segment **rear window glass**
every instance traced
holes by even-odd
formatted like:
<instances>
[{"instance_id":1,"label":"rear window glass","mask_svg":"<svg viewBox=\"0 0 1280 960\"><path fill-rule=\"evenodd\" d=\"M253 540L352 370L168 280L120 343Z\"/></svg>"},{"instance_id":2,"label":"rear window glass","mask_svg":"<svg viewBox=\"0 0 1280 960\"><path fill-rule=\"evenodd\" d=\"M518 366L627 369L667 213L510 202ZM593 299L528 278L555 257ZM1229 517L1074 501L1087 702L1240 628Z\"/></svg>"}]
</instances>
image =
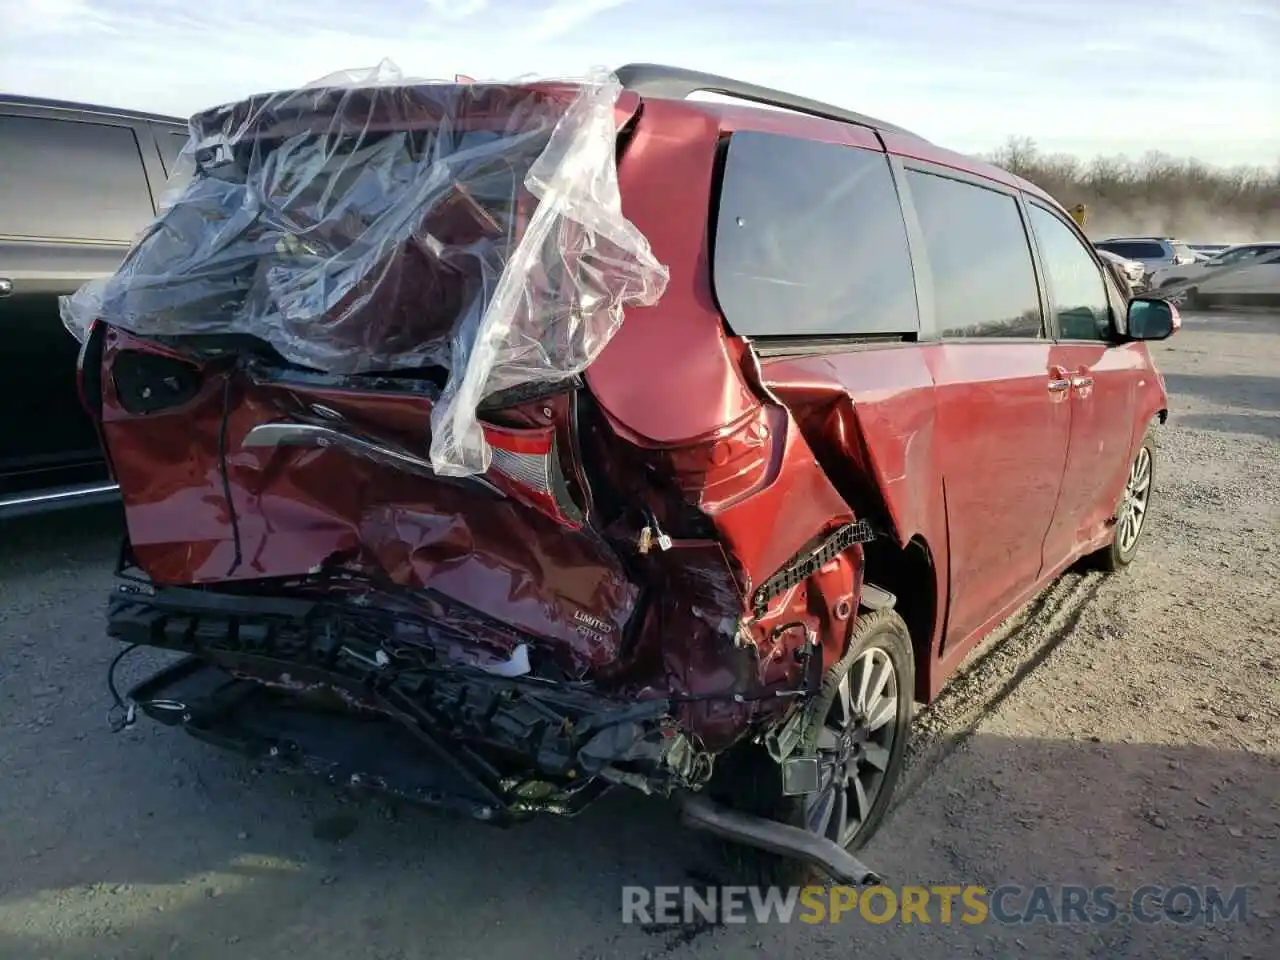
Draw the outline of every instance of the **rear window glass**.
<instances>
[{"instance_id":1,"label":"rear window glass","mask_svg":"<svg viewBox=\"0 0 1280 960\"><path fill-rule=\"evenodd\" d=\"M713 282L717 299L731 329L741 336L845 336L916 333L919 321L906 230L887 157L874 151L747 131L734 133L727 146L714 238Z\"/></svg>"},{"instance_id":2,"label":"rear window glass","mask_svg":"<svg viewBox=\"0 0 1280 960\"><path fill-rule=\"evenodd\" d=\"M161 131L157 137L166 173L172 175L175 164L189 138L187 132Z\"/></svg>"},{"instance_id":3,"label":"rear window glass","mask_svg":"<svg viewBox=\"0 0 1280 960\"><path fill-rule=\"evenodd\" d=\"M1164 246L1156 242L1144 241L1104 241L1096 244L1099 249L1104 249L1123 257L1135 259L1155 259L1165 256Z\"/></svg>"},{"instance_id":4,"label":"rear window glass","mask_svg":"<svg viewBox=\"0 0 1280 960\"><path fill-rule=\"evenodd\" d=\"M164 197L161 202L164 203L176 197L178 192L188 184L194 172L194 163L189 159L185 164L179 165L179 161L182 151L189 141L189 134L185 131L163 129L156 132L156 136L167 180Z\"/></svg>"},{"instance_id":5,"label":"rear window glass","mask_svg":"<svg viewBox=\"0 0 1280 960\"><path fill-rule=\"evenodd\" d=\"M130 241L154 216L149 188L135 135L130 127L20 116L0 116L0 153L3 157L3 173L0 177L0 234L29 237Z\"/></svg>"},{"instance_id":6,"label":"rear window glass","mask_svg":"<svg viewBox=\"0 0 1280 960\"><path fill-rule=\"evenodd\" d=\"M1016 200L1012 196L955 179L909 169L906 178L924 236L939 331L946 337L1039 337L1042 327L1041 308L1030 245Z\"/></svg>"}]
</instances>

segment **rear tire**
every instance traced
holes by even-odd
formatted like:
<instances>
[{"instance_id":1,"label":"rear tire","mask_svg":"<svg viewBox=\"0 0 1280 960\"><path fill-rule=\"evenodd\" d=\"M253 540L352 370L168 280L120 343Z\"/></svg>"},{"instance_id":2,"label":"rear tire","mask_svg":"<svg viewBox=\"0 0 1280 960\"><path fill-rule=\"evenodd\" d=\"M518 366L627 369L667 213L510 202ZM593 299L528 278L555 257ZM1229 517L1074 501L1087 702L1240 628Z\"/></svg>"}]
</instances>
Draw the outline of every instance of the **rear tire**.
<instances>
[{"instance_id":1,"label":"rear tire","mask_svg":"<svg viewBox=\"0 0 1280 960\"><path fill-rule=\"evenodd\" d=\"M1169 293L1165 298L1181 308L1190 310L1201 309L1205 306L1204 302L1197 288L1193 286L1179 293ZM1162 282L1155 290L1156 294L1177 286L1181 281L1174 279L1169 279Z\"/></svg>"},{"instance_id":2,"label":"rear tire","mask_svg":"<svg viewBox=\"0 0 1280 960\"><path fill-rule=\"evenodd\" d=\"M892 609L861 614L854 627L846 654L826 671L797 752L816 751L819 757L823 788L813 795L783 796L779 768L762 747L752 744L735 753L719 770L721 798L735 807L828 836L854 852L875 834L888 811L904 762L914 704L914 664L910 635L904 620ZM813 869L803 862L735 844L722 845L733 874L750 884L801 885L817 878Z\"/></svg>"}]
</instances>

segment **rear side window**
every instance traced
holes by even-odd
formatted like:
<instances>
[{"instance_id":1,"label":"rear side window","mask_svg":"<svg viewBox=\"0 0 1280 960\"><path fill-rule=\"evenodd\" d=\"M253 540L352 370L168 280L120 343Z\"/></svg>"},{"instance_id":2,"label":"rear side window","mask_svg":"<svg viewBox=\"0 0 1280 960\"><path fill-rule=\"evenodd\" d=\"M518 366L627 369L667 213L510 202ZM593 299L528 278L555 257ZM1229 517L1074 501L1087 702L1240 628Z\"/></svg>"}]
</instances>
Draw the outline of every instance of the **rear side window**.
<instances>
[{"instance_id":1,"label":"rear side window","mask_svg":"<svg viewBox=\"0 0 1280 960\"><path fill-rule=\"evenodd\" d=\"M189 135L186 131L160 130L156 134L167 179L164 191L176 191L186 186L194 172L194 165L190 161L178 169L180 156L189 139Z\"/></svg>"},{"instance_id":2,"label":"rear side window","mask_svg":"<svg viewBox=\"0 0 1280 960\"><path fill-rule=\"evenodd\" d=\"M181 132L167 131L158 131L157 138L166 173L171 176L176 162L188 140L188 135L185 131Z\"/></svg>"},{"instance_id":3,"label":"rear side window","mask_svg":"<svg viewBox=\"0 0 1280 960\"><path fill-rule=\"evenodd\" d=\"M1120 256L1132 259L1157 259L1166 256L1164 248L1160 243L1151 241L1105 241L1095 244L1100 249L1107 250Z\"/></svg>"},{"instance_id":4,"label":"rear side window","mask_svg":"<svg viewBox=\"0 0 1280 960\"><path fill-rule=\"evenodd\" d=\"M717 299L731 329L741 336L845 336L916 333L919 322L906 230L887 157L874 151L746 131L733 134L727 147L714 239L713 282Z\"/></svg>"},{"instance_id":5,"label":"rear side window","mask_svg":"<svg viewBox=\"0 0 1280 960\"><path fill-rule=\"evenodd\" d=\"M15 116L0 116L0 153L3 157L3 173L0 177L0 234L30 237L130 241L154 216L149 188L135 134L131 128L105 124Z\"/></svg>"},{"instance_id":6,"label":"rear side window","mask_svg":"<svg viewBox=\"0 0 1280 960\"><path fill-rule=\"evenodd\" d=\"M1039 337L1042 329L1041 308L1030 245L1015 197L955 179L908 169L906 178L923 233L933 288L936 319L940 333L946 337Z\"/></svg>"},{"instance_id":7,"label":"rear side window","mask_svg":"<svg viewBox=\"0 0 1280 960\"><path fill-rule=\"evenodd\" d=\"M1048 282L1050 299L1057 321L1060 338L1070 340L1107 340L1110 335L1110 309L1103 276L1086 247L1060 218L1035 204L1029 204L1029 217L1037 240Z\"/></svg>"}]
</instances>

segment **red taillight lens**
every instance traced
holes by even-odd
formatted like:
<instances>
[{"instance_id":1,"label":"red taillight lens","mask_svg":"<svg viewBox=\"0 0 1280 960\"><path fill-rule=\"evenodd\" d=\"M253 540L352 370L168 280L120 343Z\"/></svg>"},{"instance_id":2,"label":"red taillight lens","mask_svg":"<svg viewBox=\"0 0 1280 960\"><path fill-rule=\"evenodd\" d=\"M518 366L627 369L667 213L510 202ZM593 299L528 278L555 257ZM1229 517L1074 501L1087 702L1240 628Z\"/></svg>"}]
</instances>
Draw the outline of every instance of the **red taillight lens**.
<instances>
[{"instance_id":1,"label":"red taillight lens","mask_svg":"<svg viewBox=\"0 0 1280 960\"><path fill-rule=\"evenodd\" d=\"M491 466L485 478L504 493L560 523L576 529L584 523L582 513L571 497L559 460L553 428L511 430L485 425L484 430L492 452Z\"/></svg>"}]
</instances>

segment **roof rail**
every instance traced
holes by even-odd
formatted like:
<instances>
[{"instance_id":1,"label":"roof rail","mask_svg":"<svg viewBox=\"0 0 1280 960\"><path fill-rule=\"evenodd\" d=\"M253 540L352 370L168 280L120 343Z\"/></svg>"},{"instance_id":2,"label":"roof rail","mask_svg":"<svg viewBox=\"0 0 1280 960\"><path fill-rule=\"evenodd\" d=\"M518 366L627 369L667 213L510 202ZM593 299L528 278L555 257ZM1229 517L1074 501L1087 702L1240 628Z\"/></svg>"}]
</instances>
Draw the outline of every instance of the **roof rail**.
<instances>
[{"instance_id":1,"label":"roof rail","mask_svg":"<svg viewBox=\"0 0 1280 960\"><path fill-rule=\"evenodd\" d=\"M624 87L642 95L674 99L685 99L694 92L710 92L824 118L906 135L922 139L898 126L830 104L767 87L718 75L677 67L647 63L631 63L613 71Z\"/></svg>"},{"instance_id":2,"label":"roof rail","mask_svg":"<svg viewBox=\"0 0 1280 960\"><path fill-rule=\"evenodd\" d=\"M7 94L0 91L0 103L7 105L73 111L80 111L115 117L183 125L187 124L186 118L112 106L27 95Z\"/></svg>"}]
</instances>

